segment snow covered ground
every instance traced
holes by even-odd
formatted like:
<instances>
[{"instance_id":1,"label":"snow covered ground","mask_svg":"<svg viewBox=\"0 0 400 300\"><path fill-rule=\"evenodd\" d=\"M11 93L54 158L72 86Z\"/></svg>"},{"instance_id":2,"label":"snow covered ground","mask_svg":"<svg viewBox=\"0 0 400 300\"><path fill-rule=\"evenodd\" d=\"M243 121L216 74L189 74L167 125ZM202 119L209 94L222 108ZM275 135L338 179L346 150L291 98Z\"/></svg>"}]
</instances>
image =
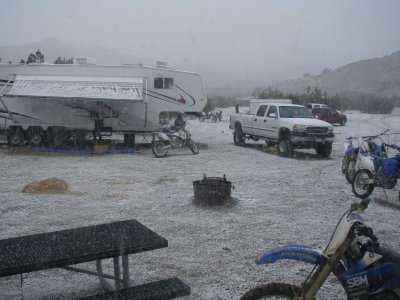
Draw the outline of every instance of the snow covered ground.
<instances>
[{"instance_id":1,"label":"snow covered ground","mask_svg":"<svg viewBox=\"0 0 400 300\"><path fill-rule=\"evenodd\" d=\"M234 109L223 109L223 121L216 123L188 120L188 130L192 132L194 140L200 144L200 153L194 156L188 149L171 152L163 159L155 158L150 148L143 147L140 153L130 154L87 155L9 154L6 149L0 150L1 181L0 188L0 239L135 218L168 240L169 247L130 256L132 285L177 276L191 287L191 295L183 299L238 299L247 289L272 280L300 283L311 267L298 262L287 261L258 267L254 262L258 256L275 247L287 244L302 244L324 248L340 216L356 198L341 171L344 137L379 133L389 128L392 133L400 133L400 109L396 109L391 115L372 115L351 111L346 112L349 120L345 127L335 126L334 131L336 136L331 157L327 159L319 157L311 150L298 150L294 159L281 158L275 154L265 152L263 142L249 142L243 147L235 146L229 128L229 115ZM39 299L68 299L92 294L100 290L98 278L58 269L23 274L23 288L20 275L0 278L0 299L23 299ZM365 216L383 244L400 252L400 233L399 208L384 206L373 200L385 198L381 189L373 191L371 204ZM193 206L193 181L202 179L204 173L210 176L226 177L236 187L231 193L236 200L233 205L211 208ZM67 181L71 192L59 195L34 195L21 193L22 188L30 182L56 177ZM323 286L318 295L320 299L345 299L344 292L333 276ZM399 184L394 190L386 191L389 202L398 205ZM400 144L400 134L391 134L388 141ZM111 273L112 263L111 259L104 267ZM94 264L82 264L81 267L94 268Z\"/></svg>"}]
</instances>

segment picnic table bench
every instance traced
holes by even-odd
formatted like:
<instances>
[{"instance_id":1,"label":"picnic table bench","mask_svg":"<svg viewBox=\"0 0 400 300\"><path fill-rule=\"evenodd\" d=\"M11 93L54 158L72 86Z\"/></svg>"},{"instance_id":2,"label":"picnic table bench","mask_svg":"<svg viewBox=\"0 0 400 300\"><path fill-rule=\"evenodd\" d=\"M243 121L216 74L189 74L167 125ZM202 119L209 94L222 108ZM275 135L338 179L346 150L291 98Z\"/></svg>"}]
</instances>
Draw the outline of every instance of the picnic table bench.
<instances>
[{"instance_id":1,"label":"picnic table bench","mask_svg":"<svg viewBox=\"0 0 400 300\"><path fill-rule=\"evenodd\" d=\"M168 246L168 241L136 220L122 221L59 231L12 238L0 240L0 277L9 276L52 268L61 268L72 271L98 276L103 287L103 293L81 299L170 299L190 295L190 288L176 277L136 286L130 286L128 255L141 252L148 251ZM103 274L101 259L113 258L114 275ZM96 261L96 272L69 266L76 264L91 261ZM113 286L107 279L113 279ZM120 263L120 256L122 263L122 271Z\"/></svg>"}]
</instances>

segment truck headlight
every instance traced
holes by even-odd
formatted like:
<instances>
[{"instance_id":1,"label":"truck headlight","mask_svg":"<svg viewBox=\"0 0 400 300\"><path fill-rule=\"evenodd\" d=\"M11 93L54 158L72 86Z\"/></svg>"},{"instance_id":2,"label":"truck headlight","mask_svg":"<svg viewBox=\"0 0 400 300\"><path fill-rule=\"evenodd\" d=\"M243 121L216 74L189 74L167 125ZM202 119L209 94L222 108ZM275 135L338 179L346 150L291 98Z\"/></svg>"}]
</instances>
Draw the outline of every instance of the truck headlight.
<instances>
[{"instance_id":1,"label":"truck headlight","mask_svg":"<svg viewBox=\"0 0 400 300\"><path fill-rule=\"evenodd\" d=\"M306 125L298 124L294 124L293 127L293 131L301 132L305 132L307 130L307 126Z\"/></svg>"},{"instance_id":2,"label":"truck headlight","mask_svg":"<svg viewBox=\"0 0 400 300\"><path fill-rule=\"evenodd\" d=\"M333 133L333 127L329 127L328 129L328 133Z\"/></svg>"}]
</instances>

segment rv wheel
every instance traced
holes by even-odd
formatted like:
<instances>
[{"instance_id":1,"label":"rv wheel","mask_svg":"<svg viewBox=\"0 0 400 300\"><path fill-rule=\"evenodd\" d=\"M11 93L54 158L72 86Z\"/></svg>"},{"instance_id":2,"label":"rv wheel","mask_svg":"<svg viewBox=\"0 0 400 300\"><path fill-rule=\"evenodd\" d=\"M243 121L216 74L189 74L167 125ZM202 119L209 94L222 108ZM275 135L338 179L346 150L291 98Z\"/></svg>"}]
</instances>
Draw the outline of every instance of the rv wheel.
<instances>
[{"instance_id":1,"label":"rv wheel","mask_svg":"<svg viewBox=\"0 0 400 300\"><path fill-rule=\"evenodd\" d=\"M42 143L43 138L42 131L41 127L30 127L28 130L27 135L29 143L33 146L37 146Z\"/></svg>"},{"instance_id":2,"label":"rv wheel","mask_svg":"<svg viewBox=\"0 0 400 300\"><path fill-rule=\"evenodd\" d=\"M22 146L24 143L25 138L24 135L23 129L19 127L15 127L13 128L9 128L9 131L7 137L8 145L13 147Z\"/></svg>"}]
</instances>

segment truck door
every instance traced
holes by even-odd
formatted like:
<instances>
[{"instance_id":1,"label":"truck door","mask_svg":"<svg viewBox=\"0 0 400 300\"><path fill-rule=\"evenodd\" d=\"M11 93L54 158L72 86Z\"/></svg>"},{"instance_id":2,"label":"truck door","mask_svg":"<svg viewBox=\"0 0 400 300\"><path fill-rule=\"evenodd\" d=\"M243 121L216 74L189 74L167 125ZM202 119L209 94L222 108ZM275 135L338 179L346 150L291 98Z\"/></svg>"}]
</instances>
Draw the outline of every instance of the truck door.
<instances>
[{"instance_id":1,"label":"truck door","mask_svg":"<svg viewBox=\"0 0 400 300\"><path fill-rule=\"evenodd\" d=\"M276 106L274 105L270 105L266 114L265 122L263 123L264 125L264 136L267 137L271 138L278 139L279 134L278 129L278 110Z\"/></svg>"},{"instance_id":2,"label":"truck door","mask_svg":"<svg viewBox=\"0 0 400 300\"><path fill-rule=\"evenodd\" d=\"M265 116L266 112L268 108L268 105L263 104L261 105L260 105L255 116L253 118L253 134L257 136L263 136L264 133L263 133L265 125L264 124L266 119Z\"/></svg>"}]
</instances>

